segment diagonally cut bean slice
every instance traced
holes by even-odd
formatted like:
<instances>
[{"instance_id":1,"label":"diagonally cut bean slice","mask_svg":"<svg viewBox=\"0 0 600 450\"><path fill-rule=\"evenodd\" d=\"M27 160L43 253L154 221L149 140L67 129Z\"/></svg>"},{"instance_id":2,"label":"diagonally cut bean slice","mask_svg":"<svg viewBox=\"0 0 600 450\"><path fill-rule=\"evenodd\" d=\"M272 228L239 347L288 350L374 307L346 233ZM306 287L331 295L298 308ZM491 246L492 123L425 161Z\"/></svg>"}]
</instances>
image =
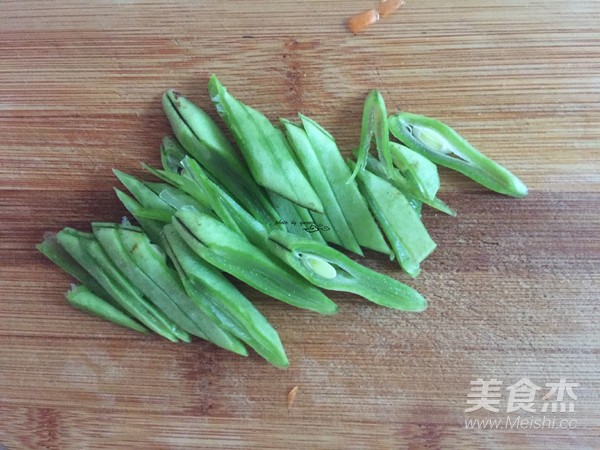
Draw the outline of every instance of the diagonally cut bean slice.
<instances>
[{"instance_id":1,"label":"diagonally cut bean slice","mask_svg":"<svg viewBox=\"0 0 600 450\"><path fill-rule=\"evenodd\" d=\"M163 96L162 102L165 113L178 140L188 153L194 158L214 177L224 186L258 219L265 223L276 222L278 218L264 191L252 178L250 172L238 154L228 141L223 133L209 115L184 97L172 91L167 91Z\"/></svg>"},{"instance_id":2,"label":"diagonally cut bean slice","mask_svg":"<svg viewBox=\"0 0 600 450\"><path fill-rule=\"evenodd\" d=\"M136 200L132 198L132 197L116 188L114 188L117 196L124 206L132 215L142 227L149 237L152 242L156 243L160 242L160 234L162 229L163 223L160 221L146 217L145 212L145 208Z\"/></svg>"},{"instance_id":3,"label":"diagonally cut bean slice","mask_svg":"<svg viewBox=\"0 0 600 450\"><path fill-rule=\"evenodd\" d=\"M362 251L346 219L330 183L318 157L305 131L300 127L287 120L281 120L285 130L287 137L296 156L300 162L311 183L319 194L322 202L325 214L332 226L340 245L353 252L362 255ZM327 240L332 241L325 236Z\"/></svg>"},{"instance_id":4,"label":"diagonally cut bean slice","mask_svg":"<svg viewBox=\"0 0 600 450\"><path fill-rule=\"evenodd\" d=\"M65 295L68 303L74 307L81 310L104 319L115 324L119 325L144 334L150 333L146 328L119 309L116 308L106 300L100 297L84 286L78 285L71 288Z\"/></svg>"},{"instance_id":5,"label":"diagonally cut bean slice","mask_svg":"<svg viewBox=\"0 0 600 450\"><path fill-rule=\"evenodd\" d=\"M151 243L139 228L108 223L94 223L92 226L96 237L112 260L134 285L142 292L173 321L188 332L211 342L230 351L246 356L247 352L244 346L235 338L228 333L222 330L207 317L192 299L188 297L180 283L176 273L166 265L165 257Z\"/></svg>"},{"instance_id":6,"label":"diagonally cut bean slice","mask_svg":"<svg viewBox=\"0 0 600 450\"><path fill-rule=\"evenodd\" d=\"M190 335L179 328L174 324L161 312L143 298L142 294L129 283L110 261L100 246L91 235L79 232L70 228L66 228L57 234L57 240L66 251L99 282L106 291L133 317L137 319L149 329L170 340L176 342L180 339L186 342L190 342Z\"/></svg>"},{"instance_id":7,"label":"diagonally cut bean slice","mask_svg":"<svg viewBox=\"0 0 600 450\"><path fill-rule=\"evenodd\" d=\"M478 151L452 128L440 121L424 116L402 112L389 117L390 132L398 139L410 148L426 157L433 162L461 173L491 190L496 192L515 197L523 197L527 195L527 188L521 180L505 168Z\"/></svg>"},{"instance_id":8,"label":"diagonally cut bean slice","mask_svg":"<svg viewBox=\"0 0 600 450\"><path fill-rule=\"evenodd\" d=\"M278 230L273 230L269 235L270 240L275 244L278 256L305 278L315 285L325 289L355 293L374 303L391 308L407 311L421 312L427 308L427 302L418 292L406 285L396 280L374 271L355 262L343 254L328 246L312 241Z\"/></svg>"},{"instance_id":9,"label":"diagonally cut bean slice","mask_svg":"<svg viewBox=\"0 0 600 450\"><path fill-rule=\"evenodd\" d=\"M164 238L163 243L168 255L173 262L189 295L197 301L203 307L206 314L212 314L213 319L224 328L245 342L272 364L278 367L287 367L288 361L279 337L275 330L249 300L238 291L221 272L194 253L191 249L181 238L171 225L166 225L164 231Z\"/></svg>"},{"instance_id":10,"label":"diagonally cut bean slice","mask_svg":"<svg viewBox=\"0 0 600 450\"><path fill-rule=\"evenodd\" d=\"M325 314L333 314L337 312L337 306L320 291L293 272L273 262L272 258L219 221L205 214L187 208L178 211L173 218L174 228L188 245L201 257L221 270L228 273L264 293L291 305Z\"/></svg>"},{"instance_id":11,"label":"diagonally cut bean slice","mask_svg":"<svg viewBox=\"0 0 600 450\"><path fill-rule=\"evenodd\" d=\"M404 176L429 200L434 199L440 187L440 181L436 165L420 154L412 150L405 146L393 142L389 144L394 166L399 169ZM387 174L387 179L393 178L391 172Z\"/></svg>"},{"instance_id":12,"label":"diagonally cut bean slice","mask_svg":"<svg viewBox=\"0 0 600 450\"><path fill-rule=\"evenodd\" d=\"M405 272L415 278L420 272L420 263L436 248L436 244L430 237L419 216L410 204L408 199L398 190L385 180L367 171L358 174L359 184L374 214L391 244L399 263Z\"/></svg>"},{"instance_id":13,"label":"diagonally cut bean slice","mask_svg":"<svg viewBox=\"0 0 600 450\"><path fill-rule=\"evenodd\" d=\"M168 213L172 213L172 208L161 199L158 196L154 191L143 182L139 180L135 177L124 173L116 169L112 170L117 177L125 186L142 206L146 208L150 208Z\"/></svg>"},{"instance_id":14,"label":"diagonally cut bean slice","mask_svg":"<svg viewBox=\"0 0 600 450\"><path fill-rule=\"evenodd\" d=\"M298 166L283 135L263 114L239 101L230 94L213 74L209 82L209 91L211 98L223 120L232 133L247 163L254 178L258 184L306 208L319 212L323 212L323 207L318 196Z\"/></svg>"},{"instance_id":15,"label":"diagonally cut bean slice","mask_svg":"<svg viewBox=\"0 0 600 450\"><path fill-rule=\"evenodd\" d=\"M403 193L407 198L413 207L420 213L420 204L424 203L451 216L456 216L456 212L440 199L436 197L429 199L422 194L418 187L404 177L398 169L394 168L390 178L386 180ZM386 175L380 162L376 159L370 156L368 158L367 170L385 180Z\"/></svg>"},{"instance_id":16,"label":"diagonally cut bean slice","mask_svg":"<svg viewBox=\"0 0 600 450\"><path fill-rule=\"evenodd\" d=\"M44 236L44 241L35 246L44 255L67 273L72 276L97 295L111 302L114 302L108 293L95 279L92 275L88 272L60 245L57 240L56 234L50 233Z\"/></svg>"},{"instance_id":17,"label":"diagonally cut bean slice","mask_svg":"<svg viewBox=\"0 0 600 450\"><path fill-rule=\"evenodd\" d=\"M358 244L376 251L387 254L391 253L364 199L359 191L355 179L348 183L351 173L339 151L335 142L330 134L314 121L300 114L303 125L311 144L314 149L320 164L334 193L335 197Z\"/></svg>"},{"instance_id":18,"label":"diagonally cut bean slice","mask_svg":"<svg viewBox=\"0 0 600 450\"><path fill-rule=\"evenodd\" d=\"M358 150L357 163L348 182L352 181L360 171L365 169L367 162L367 158L373 137L375 137L376 145L379 159L382 163L388 177L392 171L393 165L392 157L390 151L389 132L386 107L382 95L378 90L374 89L367 96L364 103L363 110L361 134L361 138Z\"/></svg>"},{"instance_id":19,"label":"diagonally cut bean slice","mask_svg":"<svg viewBox=\"0 0 600 450\"><path fill-rule=\"evenodd\" d=\"M177 140L169 136L165 136L162 141L160 148L161 163L164 171L169 173L178 174L180 170L180 162L187 154L185 150Z\"/></svg>"},{"instance_id":20,"label":"diagonally cut bean slice","mask_svg":"<svg viewBox=\"0 0 600 450\"><path fill-rule=\"evenodd\" d=\"M204 207L207 207L206 202L204 198L204 194L198 190L197 184L192 181L187 173L183 172L183 166L179 166L183 174L174 173L162 170L156 169L146 164L141 164L145 169L158 178L178 189L180 192L184 193L193 198L196 202ZM192 159L188 156L184 156L179 163L180 163L185 159ZM170 203L163 198L164 201L169 204Z\"/></svg>"},{"instance_id":21,"label":"diagonally cut bean slice","mask_svg":"<svg viewBox=\"0 0 600 450\"><path fill-rule=\"evenodd\" d=\"M134 262L123 245L120 238L116 224L108 223L92 223L94 235L112 262L131 283L151 301L171 320L180 327L190 333L200 337L204 339L204 335L194 323L170 297L156 285L155 281L143 272Z\"/></svg>"}]
</instances>

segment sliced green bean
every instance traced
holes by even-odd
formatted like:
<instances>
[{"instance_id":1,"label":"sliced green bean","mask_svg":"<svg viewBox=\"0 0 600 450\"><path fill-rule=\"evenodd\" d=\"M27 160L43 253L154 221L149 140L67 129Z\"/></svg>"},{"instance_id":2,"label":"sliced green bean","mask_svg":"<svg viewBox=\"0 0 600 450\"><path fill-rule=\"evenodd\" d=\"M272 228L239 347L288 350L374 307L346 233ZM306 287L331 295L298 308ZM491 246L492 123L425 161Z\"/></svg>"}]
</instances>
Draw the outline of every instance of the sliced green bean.
<instances>
[{"instance_id":1,"label":"sliced green bean","mask_svg":"<svg viewBox=\"0 0 600 450\"><path fill-rule=\"evenodd\" d=\"M230 229L221 222L207 215L187 208L179 210L174 216L173 221L176 230L188 245L201 257L221 270L228 273L264 293L291 305L325 314L332 314L337 312L337 306L321 292L295 273L274 263L271 257Z\"/></svg>"},{"instance_id":2,"label":"sliced green bean","mask_svg":"<svg viewBox=\"0 0 600 450\"><path fill-rule=\"evenodd\" d=\"M177 140L171 137L167 136L163 138L160 148L161 162L164 172L178 174L180 170L180 162L187 154L185 150Z\"/></svg>"},{"instance_id":3,"label":"sliced green bean","mask_svg":"<svg viewBox=\"0 0 600 450\"><path fill-rule=\"evenodd\" d=\"M391 133L408 147L424 156L435 163L459 172L491 190L496 192L515 197L523 197L527 195L527 188L521 180L505 168L480 152L469 143L452 128L440 121L424 116L402 112L389 117L389 124Z\"/></svg>"},{"instance_id":4,"label":"sliced green bean","mask_svg":"<svg viewBox=\"0 0 600 450\"><path fill-rule=\"evenodd\" d=\"M37 249L60 268L83 284L98 296L104 298L108 301L114 302L112 298L102 286L96 281L94 277L81 266L57 241L56 233L46 234L43 241L35 246Z\"/></svg>"},{"instance_id":5,"label":"sliced green bean","mask_svg":"<svg viewBox=\"0 0 600 450\"><path fill-rule=\"evenodd\" d=\"M116 308L106 300L100 297L83 285L78 285L71 288L66 294L66 298L69 304L76 308L104 319L115 324L119 325L147 335L149 331L139 323L120 310Z\"/></svg>"},{"instance_id":6,"label":"sliced green bean","mask_svg":"<svg viewBox=\"0 0 600 450\"><path fill-rule=\"evenodd\" d=\"M198 328L192 320L182 311L181 306L176 303L173 299L156 284L156 276L162 276L162 274L154 273L150 276L143 272L136 264L125 247L122 241L116 224L108 223L92 223L94 235L112 262L130 282L134 286L159 308L167 317L180 327L190 333L198 336L204 338L204 334Z\"/></svg>"},{"instance_id":7,"label":"sliced green bean","mask_svg":"<svg viewBox=\"0 0 600 450\"><path fill-rule=\"evenodd\" d=\"M281 223L285 225L286 229L290 232L307 238L316 240L324 243L325 240L318 229L314 228L313 219L309 210L292 202L285 198L273 192L269 192L269 197L282 220Z\"/></svg>"},{"instance_id":8,"label":"sliced green bean","mask_svg":"<svg viewBox=\"0 0 600 450\"><path fill-rule=\"evenodd\" d=\"M387 254L392 252L386 243L374 219L369 210L365 200L360 193L355 180L348 182L351 173L339 151L333 137L316 122L300 114L304 128L321 166L334 193L337 201L350 228L359 245Z\"/></svg>"},{"instance_id":9,"label":"sliced green bean","mask_svg":"<svg viewBox=\"0 0 600 450\"><path fill-rule=\"evenodd\" d=\"M319 193L327 220L331 225L335 234L333 238L324 233L324 236L328 241L336 243L353 252L362 255L362 251L343 212L332 187L317 155L317 151L313 147L305 131L300 127L287 120L281 120L292 148L301 164L311 183ZM334 241L336 237L338 242Z\"/></svg>"},{"instance_id":10,"label":"sliced green bean","mask_svg":"<svg viewBox=\"0 0 600 450\"><path fill-rule=\"evenodd\" d=\"M173 262L190 297L194 298L207 314L222 327L248 344L263 357L272 364L278 367L288 367L288 360L277 332L254 306L221 272L194 253L178 234L170 224L164 227L163 244L170 258Z\"/></svg>"},{"instance_id":11,"label":"sliced green bean","mask_svg":"<svg viewBox=\"0 0 600 450\"><path fill-rule=\"evenodd\" d=\"M423 195L418 187L407 179L398 169L394 168L389 179L387 181L403 193L407 198L415 210L420 214L421 208L421 204L424 203L440 211L452 216L456 216L456 212L440 199L436 197L429 199ZM384 171L383 166L377 159L369 156L368 159L367 169L374 174L385 179L387 176Z\"/></svg>"},{"instance_id":12,"label":"sliced green bean","mask_svg":"<svg viewBox=\"0 0 600 450\"><path fill-rule=\"evenodd\" d=\"M247 163L254 178L258 184L306 208L319 212L323 212L323 206L318 196L298 166L283 135L263 114L239 101L230 94L213 74L209 82L209 92L212 100L225 123L232 133Z\"/></svg>"},{"instance_id":13,"label":"sliced green bean","mask_svg":"<svg viewBox=\"0 0 600 450\"><path fill-rule=\"evenodd\" d=\"M173 209L161 199L159 197L154 191L143 182L135 177L122 172L116 169L112 170L117 177L143 207L163 211L166 213L170 213Z\"/></svg>"},{"instance_id":14,"label":"sliced green bean","mask_svg":"<svg viewBox=\"0 0 600 450\"><path fill-rule=\"evenodd\" d=\"M403 283L358 264L340 252L328 246L277 230L273 230L269 235L270 240L276 244L278 256L309 281L315 285L325 289L355 293L374 303L391 308L407 311L421 312L427 308L427 301L416 291Z\"/></svg>"},{"instance_id":15,"label":"sliced green bean","mask_svg":"<svg viewBox=\"0 0 600 450\"><path fill-rule=\"evenodd\" d=\"M214 177L224 186L258 219L265 223L276 222L278 218L263 189L259 187L253 179L249 171L217 125L206 113L184 97L172 91L167 91L163 97L163 107L173 130L179 141L186 151L202 165Z\"/></svg>"},{"instance_id":16,"label":"sliced green bean","mask_svg":"<svg viewBox=\"0 0 600 450\"><path fill-rule=\"evenodd\" d=\"M410 204L408 199L397 189L385 180L367 171L362 171L358 176L359 184L374 214L385 233L403 270L412 277L416 277L420 272L420 263L437 247L422 223L419 216Z\"/></svg>"},{"instance_id":17,"label":"sliced green bean","mask_svg":"<svg viewBox=\"0 0 600 450\"><path fill-rule=\"evenodd\" d=\"M94 234L111 259L130 281L175 323L188 332L211 342L230 351L246 356L247 351L241 342L228 333L221 329L206 316L198 306L186 293L179 281L177 274L167 266L165 257L156 246L152 245L146 235L137 227L125 226L108 223L92 223Z\"/></svg>"},{"instance_id":18,"label":"sliced green bean","mask_svg":"<svg viewBox=\"0 0 600 450\"><path fill-rule=\"evenodd\" d=\"M187 168L202 190L215 213L221 221L240 236L259 248L264 251L269 252L269 246L265 244L268 237L268 230L275 228L264 224L257 220L251 215L231 196L220 186L209 178L196 161L192 159L185 159L182 164ZM278 229L287 229L283 226Z\"/></svg>"},{"instance_id":19,"label":"sliced green bean","mask_svg":"<svg viewBox=\"0 0 600 450\"><path fill-rule=\"evenodd\" d=\"M100 246L90 234L78 232L70 228L66 228L57 234L57 240L66 251L99 282L102 286L128 313L154 332L174 342L180 339L186 342L190 342L190 335L179 328L174 324L161 312L143 298L142 294L129 283L110 261Z\"/></svg>"},{"instance_id":20,"label":"sliced green bean","mask_svg":"<svg viewBox=\"0 0 600 450\"><path fill-rule=\"evenodd\" d=\"M132 215L148 235L152 242L156 243L160 242L160 235L163 225L161 221L146 217L147 213L147 208L145 208L136 200L119 189L115 188L117 196L124 206Z\"/></svg>"},{"instance_id":21,"label":"sliced green bean","mask_svg":"<svg viewBox=\"0 0 600 450\"><path fill-rule=\"evenodd\" d=\"M408 180L412 182L427 199L432 200L434 199L440 187L440 181L436 165L420 154L405 146L392 142L390 145L390 150L394 164L403 174ZM391 178L391 171L386 178Z\"/></svg>"},{"instance_id":22,"label":"sliced green bean","mask_svg":"<svg viewBox=\"0 0 600 450\"><path fill-rule=\"evenodd\" d=\"M148 183L144 183L153 190L158 196L158 197L173 209L173 211L179 209L184 206L191 206L203 212L208 212L210 208L206 205L206 200L199 201L194 197L186 193L186 192L171 185L163 183ZM192 181L185 179L193 185Z\"/></svg>"},{"instance_id":23,"label":"sliced green bean","mask_svg":"<svg viewBox=\"0 0 600 450\"><path fill-rule=\"evenodd\" d=\"M196 202L204 207L208 207L204 198L204 193L200 192L196 183L192 180L190 178L181 165L179 166L181 173L175 173L157 169L147 164L142 164L143 167L154 176L171 185L194 199ZM185 155L181 161L186 158L191 158Z\"/></svg>"},{"instance_id":24,"label":"sliced green bean","mask_svg":"<svg viewBox=\"0 0 600 450\"><path fill-rule=\"evenodd\" d=\"M349 182L355 178L359 172L365 170L367 162L367 158L373 137L374 135L379 159L383 164L384 169L388 175L391 174L393 167L393 162L389 146L389 132L386 107L382 95L378 90L374 89L366 97L363 108L361 135L356 166L351 175Z\"/></svg>"}]
</instances>

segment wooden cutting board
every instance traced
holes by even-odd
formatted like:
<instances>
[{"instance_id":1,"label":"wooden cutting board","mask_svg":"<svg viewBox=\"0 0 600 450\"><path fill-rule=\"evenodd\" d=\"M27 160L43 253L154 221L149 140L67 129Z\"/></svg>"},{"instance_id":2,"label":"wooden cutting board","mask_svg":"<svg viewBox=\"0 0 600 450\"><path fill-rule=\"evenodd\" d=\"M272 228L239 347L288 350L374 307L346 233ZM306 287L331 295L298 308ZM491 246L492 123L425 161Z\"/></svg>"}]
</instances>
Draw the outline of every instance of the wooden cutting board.
<instances>
[{"instance_id":1,"label":"wooden cutting board","mask_svg":"<svg viewBox=\"0 0 600 450\"><path fill-rule=\"evenodd\" d=\"M157 448L472 448L598 448L600 444L600 310L600 111L600 2L593 0L491 0L409 1L400 11L358 36L345 30L346 18L375 4L368 1L73 1L3 0L0 11L0 449ZM254 355L244 360L199 341L178 346L154 337L141 337L68 308L62 296L71 281L33 249L45 231L70 226L87 229L90 221L118 221L126 213L113 194L112 167L141 175L140 160L157 165L159 140L169 131L159 103L163 90L174 87L210 110L205 82L215 72L234 94L275 120L302 112L326 125L347 155L358 142L362 100L371 88L381 89L390 111L401 109L437 117L451 124L485 152L511 169L529 185L530 195L521 201L492 194L454 173L442 169L442 198L460 212L456 219L427 210L423 218L438 246L417 280L408 280L392 262L370 252L363 263L413 285L429 299L430 309L419 315L389 311L348 295L331 294L341 307L336 317L322 317L294 309L244 289L279 330L292 364L286 371L273 368ZM499 380L488 408L470 412L468 400L484 399L476 389L492 379ZM542 399L563 378L563 405L573 404L574 412L551 411L552 396ZM298 385L295 403L288 409L286 395ZM497 419L502 423L470 422L477 419ZM564 388L571 385L574 400Z\"/></svg>"}]
</instances>

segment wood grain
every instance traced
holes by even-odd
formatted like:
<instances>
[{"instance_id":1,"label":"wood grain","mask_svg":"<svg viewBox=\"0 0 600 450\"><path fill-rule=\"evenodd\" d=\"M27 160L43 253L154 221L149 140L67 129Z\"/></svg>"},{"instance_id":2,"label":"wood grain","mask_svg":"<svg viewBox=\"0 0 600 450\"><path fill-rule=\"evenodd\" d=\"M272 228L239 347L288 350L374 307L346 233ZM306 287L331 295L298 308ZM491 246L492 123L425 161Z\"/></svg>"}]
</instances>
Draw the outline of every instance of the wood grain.
<instances>
[{"instance_id":1,"label":"wood grain","mask_svg":"<svg viewBox=\"0 0 600 450\"><path fill-rule=\"evenodd\" d=\"M157 448L598 448L600 440L600 338L598 301L600 297L600 44L598 38L600 3L593 0L490 0L410 1L391 17L354 36L344 28L347 17L374 6L374 2L273 1L39 1L3 0L0 4L0 370L0 449ZM337 317L321 317L292 309L244 289L279 330L292 363L288 371L271 368L254 355L244 360L206 344L172 345L155 338L140 337L68 308L62 297L70 281L33 249L44 233L67 225L87 229L91 220L119 220L125 212L112 193L114 167L141 175L140 162L158 163L158 142L169 131L158 101L163 90L174 86L209 109L205 85L210 73L217 73L231 91L272 118L293 117L299 110L325 124L346 153L358 140L362 100L370 88L382 89L390 110L402 109L438 117L456 127L477 146L521 176L532 193L521 201L490 194L462 177L444 170L442 198L460 212L456 220L427 210L423 218L439 246L413 284L430 300L430 308L422 315L400 314L367 304L354 297L332 294L342 309ZM506 417L502 414L464 413L471 380L496 377L507 386L525 377L539 385L565 378L578 384L574 429L465 429L465 418ZM398 269L383 257L368 253L365 264L406 281ZM287 392L300 386L293 406L287 410Z\"/></svg>"}]
</instances>

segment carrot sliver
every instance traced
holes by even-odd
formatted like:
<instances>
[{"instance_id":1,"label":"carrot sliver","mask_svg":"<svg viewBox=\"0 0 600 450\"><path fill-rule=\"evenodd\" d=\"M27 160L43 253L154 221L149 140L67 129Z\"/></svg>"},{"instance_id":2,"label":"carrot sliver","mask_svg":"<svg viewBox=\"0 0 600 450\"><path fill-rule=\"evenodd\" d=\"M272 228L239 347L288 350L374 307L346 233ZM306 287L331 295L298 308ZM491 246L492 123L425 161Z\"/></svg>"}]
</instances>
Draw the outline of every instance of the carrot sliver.
<instances>
[{"instance_id":1,"label":"carrot sliver","mask_svg":"<svg viewBox=\"0 0 600 450\"><path fill-rule=\"evenodd\" d=\"M400 6L404 5L405 1L403 0L381 0L377 8L380 18L385 18L389 16L393 13L400 8Z\"/></svg>"},{"instance_id":2,"label":"carrot sliver","mask_svg":"<svg viewBox=\"0 0 600 450\"><path fill-rule=\"evenodd\" d=\"M363 31L369 26L373 24L379 20L379 13L376 9L372 9L357 14L351 17L348 21L348 27L352 33L358 33Z\"/></svg>"}]
</instances>

